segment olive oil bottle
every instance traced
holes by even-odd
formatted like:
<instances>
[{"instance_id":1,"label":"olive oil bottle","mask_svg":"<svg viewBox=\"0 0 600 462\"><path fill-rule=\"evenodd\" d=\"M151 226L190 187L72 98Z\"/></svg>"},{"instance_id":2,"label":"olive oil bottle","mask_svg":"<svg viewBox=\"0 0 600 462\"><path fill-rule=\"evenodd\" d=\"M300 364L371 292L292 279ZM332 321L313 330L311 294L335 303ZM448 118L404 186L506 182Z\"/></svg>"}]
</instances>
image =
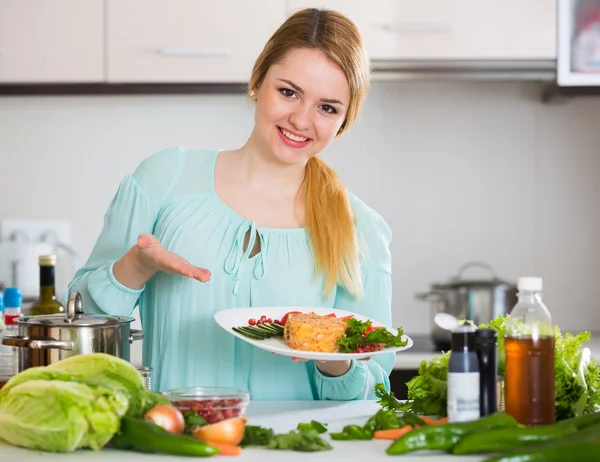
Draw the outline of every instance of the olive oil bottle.
<instances>
[{"instance_id":1,"label":"olive oil bottle","mask_svg":"<svg viewBox=\"0 0 600 462\"><path fill-rule=\"evenodd\" d=\"M44 255L39 257L40 275L40 297L35 301L31 307L31 312L32 316L55 314L64 313L64 306L56 299L55 280L55 275L56 255Z\"/></svg>"}]
</instances>

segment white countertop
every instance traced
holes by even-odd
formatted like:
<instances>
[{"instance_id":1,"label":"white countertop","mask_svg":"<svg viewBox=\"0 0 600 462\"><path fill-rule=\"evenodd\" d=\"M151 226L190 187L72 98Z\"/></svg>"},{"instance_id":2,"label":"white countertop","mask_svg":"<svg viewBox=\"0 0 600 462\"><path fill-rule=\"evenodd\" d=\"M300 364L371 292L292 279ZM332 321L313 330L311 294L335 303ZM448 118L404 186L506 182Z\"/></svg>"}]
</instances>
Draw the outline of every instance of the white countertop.
<instances>
[{"instance_id":1,"label":"white countertop","mask_svg":"<svg viewBox=\"0 0 600 462\"><path fill-rule=\"evenodd\" d=\"M378 405L372 401L334 402L330 401L262 402L250 402L247 413L249 424L272 428L277 433L287 432L295 428L299 422L308 422L313 419L329 425L329 432L341 431L344 425L355 424L363 425L369 417L379 409ZM372 461L372 462L393 460L385 452L391 441L332 441L326 436L334 450L314 453L247 448L242 451L242 455L233 459L240 462L248 461L275 462L311 461L349 460ZM177 456L153 455L107 449L96 452L90 451L79 451L67 454L47 453L14 447L0 441L0 460L8 462L79 462L148 461L179 462L190 459ZM453 462L482 461L486 457L478 456L458 456L444 455L440 452L422 452L402 456L402 462L417 462L446 460Z\"/></svg>"},{"instance_id":2,"label":"white countertop","mask_svg":"<svg viewBox=\"0 0 600 462\"><path fill-rule=\"evenodd\" d=\"M429 344L425 341L423 335L415 336L415 339L421 340L418 344L415 340L415 344L412 348L397 353L394 366L394 370L409 370L418 369L422 361L425 360L430 361L433 357L441 355L441 352L435 351L433 349L433 343ZM600 332L592 332L590 341L583 346L590 348L592 356L598 361L600 361Z\"/></svg>"}]
</instances>

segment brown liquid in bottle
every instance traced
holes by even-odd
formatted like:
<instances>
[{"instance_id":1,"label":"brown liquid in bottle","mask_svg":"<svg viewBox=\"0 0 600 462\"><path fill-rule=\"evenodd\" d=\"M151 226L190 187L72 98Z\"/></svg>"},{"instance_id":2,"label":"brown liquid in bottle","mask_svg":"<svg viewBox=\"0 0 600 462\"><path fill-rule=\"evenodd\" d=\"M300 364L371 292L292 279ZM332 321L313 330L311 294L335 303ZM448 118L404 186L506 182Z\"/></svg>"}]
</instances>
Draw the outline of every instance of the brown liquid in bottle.
<instances>
[{"instance_id":1,"label":"brown liquid in bottle","mask_svg":"<svg viewBox=\"0 0 600 462\"><path fill-rule=\"evenodd\" d=\"M506 366L505 376L506 404L506 412L522 424L531 426L549 424L555 422L555 394L554 337L546 336L535 340L531 338L505 338Z\"/></svg>"}]
</instances>

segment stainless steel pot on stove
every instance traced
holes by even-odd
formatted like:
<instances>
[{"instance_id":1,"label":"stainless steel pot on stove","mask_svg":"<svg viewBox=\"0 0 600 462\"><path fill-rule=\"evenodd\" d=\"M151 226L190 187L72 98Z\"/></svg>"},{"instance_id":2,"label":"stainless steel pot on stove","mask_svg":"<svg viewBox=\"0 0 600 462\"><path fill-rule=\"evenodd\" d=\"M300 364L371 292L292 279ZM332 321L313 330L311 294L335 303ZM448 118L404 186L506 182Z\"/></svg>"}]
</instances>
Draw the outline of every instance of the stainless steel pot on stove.
<instances>
[{"instance_id":1,"label":"stainless steel pot on stove","mask_svg":"<svg viewBox=\"0 0 600 462\"><path fill-rule=\"evenodd\" d=\"M430 302L431 336L437 350L450 350L451 334L438 326L432 321L437 313L448 313L460 319L472 320L475 324L488 323L498 315L510 313L517 300L517 289L516 285L498 278L491 266L485 263L476 261L467 263L459 268L457 275L445 283L432 283L430 292L416 294L417 299L424 300ZM464 279L463 274L466 270L475 267L484 268L492 277L485 279Z\"/></svg>"},{"instance_id":2,"label":"stainless steel pot on stove","mask_svg":"<svg viewBox=\"0 0 600 462\"><path fill-rule=\"evenodd\" d=\"M129 328L134 319L130 317L95 314L84 314L82 307L81 297L78 292L71 292L66 307L65 314L19 317L17 321L18 325L18 336L5 336L1 342L5 345L18 347L18 362L19 372L31 367L49 365L70 356L100 352L110 354L129 361L130 357L130 346L134 341L143 339L143 331Z\"/></svg>"}]
</instances>

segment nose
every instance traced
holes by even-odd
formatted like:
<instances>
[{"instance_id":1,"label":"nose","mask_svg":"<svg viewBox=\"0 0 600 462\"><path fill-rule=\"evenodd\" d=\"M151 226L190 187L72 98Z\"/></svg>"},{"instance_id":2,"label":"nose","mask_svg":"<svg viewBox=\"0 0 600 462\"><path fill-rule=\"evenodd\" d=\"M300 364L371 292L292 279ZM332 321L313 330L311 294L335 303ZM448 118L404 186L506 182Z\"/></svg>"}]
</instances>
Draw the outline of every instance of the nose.
<instances>
[{"instance_id":1,"label":"nose","mask_svg":"<svg viewBox=\"0 0 600 462\"><path fill-rule=\"evenodd\" d=\"M309 105L303 104L298 104L290 114L289 117L289 121L293 127L292 128L300 132L306 130L310 127L311 119L311 113Z\"/></svg>"}]
</instances>

